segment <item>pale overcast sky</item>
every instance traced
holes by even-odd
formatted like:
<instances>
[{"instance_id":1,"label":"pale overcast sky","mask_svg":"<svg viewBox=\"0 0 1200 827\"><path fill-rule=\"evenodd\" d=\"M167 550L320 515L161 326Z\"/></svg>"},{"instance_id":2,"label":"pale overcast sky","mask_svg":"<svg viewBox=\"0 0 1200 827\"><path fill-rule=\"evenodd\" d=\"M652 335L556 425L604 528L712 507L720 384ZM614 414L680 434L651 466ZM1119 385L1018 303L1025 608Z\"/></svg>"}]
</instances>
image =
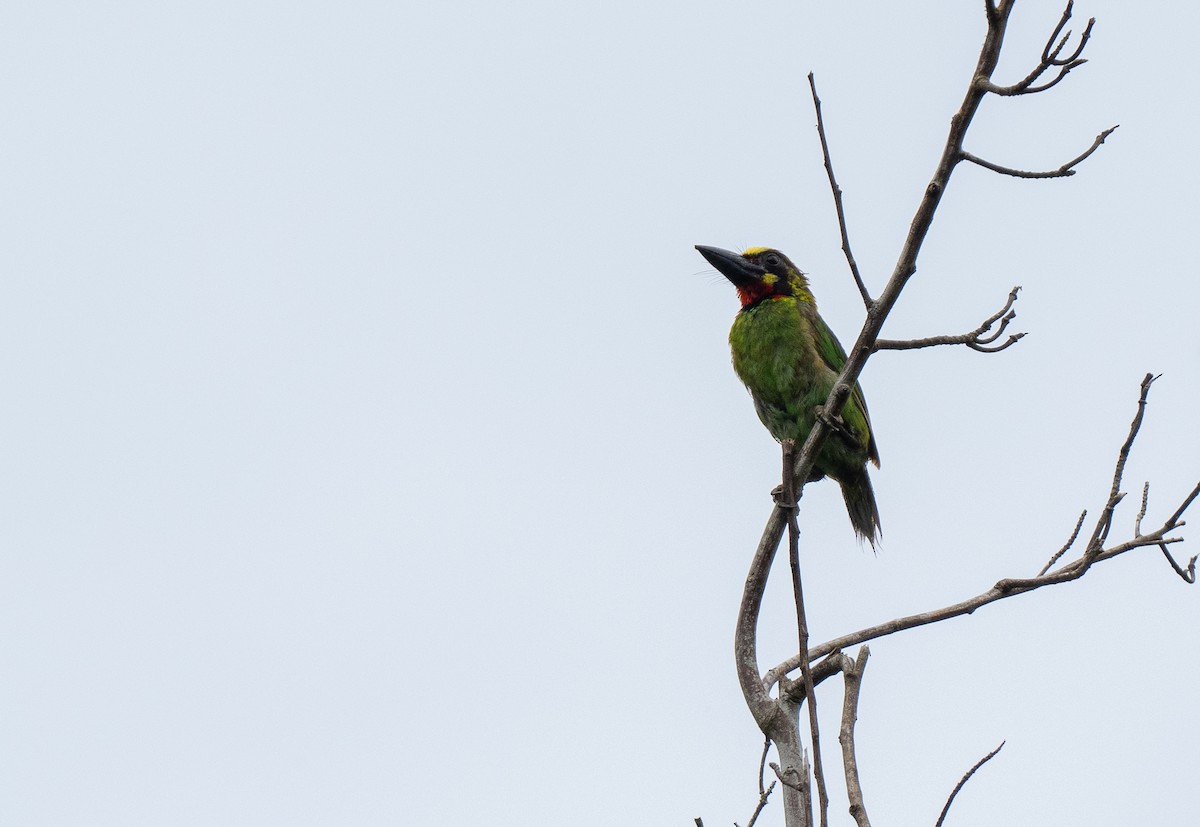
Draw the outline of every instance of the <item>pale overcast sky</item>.
<instances>
[{"instance_id":1,"label":"pale overcast sky","mask_svg":"<svg viewBox=\"0 0 1200 827\"><path fill-rule=\"evenodd\" d=\"M0 664L0 821L7 825L674 825L746 823L755 802L760 736L742 701L730 657L735 609L777 478L778 452L730 367L726 339L737 297L692 246L776 245L808 271L824 316L848 345L864 316L841 253L804 75L816 72L858 259L872 290L884 284L972 71L984 32L983 3L631 2L41 2L0 11L0 383ZM1148 524L1158 525L1200 477L1196 138L1194 4L1080 0L1074 30L1098 17L1086 64L1044 96L985 101L966 145L999 164L1053 169L1115 122L1120 130L1069 180L1017 181L964 165L955 174L912 281L883 334L897 339L970 330L1020 284L1019 346L990 357L961 349L879 354L862 374L883 464L873 477L885 532L878 556L856 545L834 484L812 485L802 503L807 581L814 641L982 592L1000 577L1032 575L1065 540L1082 508L1099 513L1144 372L1160 373L1129 468L1114 539L1128 537L1143 480L1152 481ZM874 823L930 826L960 774L1003 739L1009 745L961 794L948 824L1192 825L1200 725L1190 712L1200 675L1200 596L1151 549L1102 565L1084 579L873 644L860 707L859 760ZM998 81L1025 76L1062 11L1058 3L1027 0L1017 5ZM794 653L786 577L769 591L760 650L765 668ZM829 763L836 767L836 682L824 701ZM834 824L850 822L833 772ZM759 825L783 824L775 801Z\"/></svg>"}]
</instances>

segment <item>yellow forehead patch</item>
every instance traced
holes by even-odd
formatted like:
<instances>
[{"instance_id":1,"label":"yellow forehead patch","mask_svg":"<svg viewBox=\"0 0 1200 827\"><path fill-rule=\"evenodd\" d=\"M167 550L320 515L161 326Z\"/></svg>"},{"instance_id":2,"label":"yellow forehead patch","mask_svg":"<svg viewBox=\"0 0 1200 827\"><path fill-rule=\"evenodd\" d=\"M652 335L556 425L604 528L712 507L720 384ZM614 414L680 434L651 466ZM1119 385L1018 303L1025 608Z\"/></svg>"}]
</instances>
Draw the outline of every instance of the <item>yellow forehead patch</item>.
<instances>
[{"instance_id":1,"label":"yellow forehead patch","mask_svg":"<svg viewBox=\"0 0 1200 827\"><path fill-rule=\"evenodd\" d=\"M772 248L766 247L750 247L745 249L742 253L743 256L752 256L764 253Z\"/></svg>"}]
</instances>

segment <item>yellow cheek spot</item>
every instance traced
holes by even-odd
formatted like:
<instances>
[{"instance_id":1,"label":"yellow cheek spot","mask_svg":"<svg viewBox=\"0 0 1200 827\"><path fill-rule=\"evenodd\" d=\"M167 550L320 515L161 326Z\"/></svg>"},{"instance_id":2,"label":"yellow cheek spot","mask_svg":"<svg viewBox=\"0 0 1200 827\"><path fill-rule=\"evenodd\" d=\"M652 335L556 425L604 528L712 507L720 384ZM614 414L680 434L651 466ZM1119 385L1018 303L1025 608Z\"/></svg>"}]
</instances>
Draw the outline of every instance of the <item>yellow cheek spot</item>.
<instances>
[{"instance_id":1,"label":"yellow cheek spot","mask_svg":"<svg viewBox=\"0 0 1200 827\"><path fill-rule=\"evenodd\" d=\"M773 285L779 280L777 276L771 273L767 273L760 279L764 284Z\"/></svg>"}]
</instances>

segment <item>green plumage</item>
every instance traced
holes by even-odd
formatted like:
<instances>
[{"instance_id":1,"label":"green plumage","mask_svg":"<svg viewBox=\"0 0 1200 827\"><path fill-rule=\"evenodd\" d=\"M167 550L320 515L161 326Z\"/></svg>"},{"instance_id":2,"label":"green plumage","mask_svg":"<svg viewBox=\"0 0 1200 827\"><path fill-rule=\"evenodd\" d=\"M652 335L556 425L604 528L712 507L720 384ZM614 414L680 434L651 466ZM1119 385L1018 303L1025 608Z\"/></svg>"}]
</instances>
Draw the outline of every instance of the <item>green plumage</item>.
<instances>
[{"instance_id":1,"label":"green plumage","mask_svg":"<svg viewBox=\"0 0 1200 827\"><path fill-rule=\"evenodd\" d=\"M697 247L700 252L737 287L743 306L732 326L729 337L735 372L748 388L761 421L777 440L790 439L801 445L815 424L818 408L825 403L847 358L844 349L819 314L805 275L780 252L765 248L751 248L741 255L715 248ZM878 466L879 459L861 386L856 383L840 414L841 424L828 436L817 458L811 480L828 476L839 482L854 531L874 546L879 537L879 516L866 466L868 460Z\"/></svg>"}]
</instances>

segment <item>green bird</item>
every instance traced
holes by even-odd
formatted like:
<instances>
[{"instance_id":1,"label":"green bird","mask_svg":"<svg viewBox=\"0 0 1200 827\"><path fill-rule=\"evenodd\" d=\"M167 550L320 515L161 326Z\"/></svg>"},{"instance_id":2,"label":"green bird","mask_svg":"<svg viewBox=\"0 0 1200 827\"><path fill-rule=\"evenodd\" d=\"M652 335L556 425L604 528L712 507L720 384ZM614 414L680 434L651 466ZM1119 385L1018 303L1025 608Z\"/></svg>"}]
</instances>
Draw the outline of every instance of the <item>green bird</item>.
<instances>
[{"instance_id":1,"label":"green bird","mask_svg":"<svg viewBox=\"0 0 1200 827\"><path fill-rule=\"evenodd\" d=\"M752 247L739 254L722 249L697 245L696 249L736 287L742 305L729 334L734 369L751 394L760 420L777 440L794 440L798 447L807 438L847 359L844 349L819 314L807 277L782 253L772 248ZM841 411L841 417L820 450L809 479L814 481L827 476L839 482L855 534L875 546L880 532L880 518L866 467L868 459L878 467L879 458L862 389L857 382Z\"/></svg>"}]
</instances>

